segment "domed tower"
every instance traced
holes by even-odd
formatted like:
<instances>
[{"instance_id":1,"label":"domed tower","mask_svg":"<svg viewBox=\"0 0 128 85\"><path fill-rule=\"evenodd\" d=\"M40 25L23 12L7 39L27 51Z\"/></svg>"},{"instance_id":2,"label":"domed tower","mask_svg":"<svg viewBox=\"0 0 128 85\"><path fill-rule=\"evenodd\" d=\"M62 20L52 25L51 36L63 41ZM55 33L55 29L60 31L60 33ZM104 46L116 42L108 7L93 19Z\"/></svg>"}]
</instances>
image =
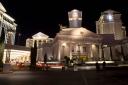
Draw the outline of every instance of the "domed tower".
<instances>
[{"instance_id":1,"label":"domed tower","mask_svg":"<svg viewBox=\"0 0 128 85\"><path fill-rule=\"evenodd\" d=\"M120 40L126 37L126 36L125 32L126 34L125 29L122 25L121 16L121 14L119 12L111 10L107 10L107 11L102 12L100 17L98 21L96 23L96 28L97 34L113 34L115 38L115 40Z\"/></svg>"},{"instance_id":2,"label":"domed tower","mask_svg":"<svg viewBox=\"0 0 128 85\"><path fill-rule=\"evenodd\" d=\"M81 27L82 23L82 12L78 10L75 9L73 10L69 12L68 11L69 23L69 27L72 28L77 28Z\"/></svg>"}]
</instances>

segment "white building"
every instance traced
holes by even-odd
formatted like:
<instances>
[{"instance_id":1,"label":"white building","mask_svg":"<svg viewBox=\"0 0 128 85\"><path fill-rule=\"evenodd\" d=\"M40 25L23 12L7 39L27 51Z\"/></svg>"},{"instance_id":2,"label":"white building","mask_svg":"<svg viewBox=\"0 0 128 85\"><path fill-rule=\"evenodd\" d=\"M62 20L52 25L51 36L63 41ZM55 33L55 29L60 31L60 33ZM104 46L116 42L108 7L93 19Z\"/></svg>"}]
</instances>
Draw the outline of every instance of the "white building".
<instances>
[{"instance_id":1,"label":"white building","mask_svg":"<svg viewBox=\"0 0 128 85\"><path fill-rule=\"evenodd\" d=\"M5 36L5 43L8 44L14 45L15 41L15 37L16 29L17 24L15 23L15 19L14 19L6 13L6 10L0 2L0 35L1 37L2 28L4 30L6 35Z\"/></svg>"},{"instance_id":2,"label":"white building","mask_svg":"<svg viewBox=\"0 0 128 85\"><path fill-rule=\"evenodd\" d=\"M27 39L26 42L26 46L28 47L32 47L34 43L35 40L37 40L37 47L38 45L37 54L37 61L43 61L45 53L47 56L49 61L50 60L54 60L63 61L65 56L69 57L71 59L77 58L78 59L82 59L85 61L127 61L128 59L128 50L127 52L128 46L128 39L126 36L126 31L124 26L122 26L121 15L120 13L112 10L109 10L102 12L100 17L98 21L96 21L96 33L90 31L86 28L82 27L82 12L78 10L75 9L70 12L68 12L69 18L69 27L60 26L60 30L57 34L54 39L48 38L50 37L40 32L31 37L33 38L31 39Z\"/></svg>"},{"instance_id":3,"label":"white building","mask_svg":"<svg viewBox=\"0 0 128 85\"><path fill-rule=\"evenodd\" d=\"M34 43L36 40L37 44L37 61L43 61L43 60L45 53L50 61L50 58L53 58L52 51L53 39L52 38L48 38L50 37L45 34L41 32L38 32L38 33L32 36L32 38L30 38L26 39L26 47L30 47L28 48L34 47Z\"/></svg>"},{"instance_id":4,"label":"white building","mask_svg":"<svg viewBox=\"0 0 128 85\"><path fill-rule=\"evenodd\" d=\"M59 33L58 32L54 40L53 48L54 54L53 56L58 60L60 61L64 59L64 56L68 56L71 60L75 55L78 58L83 57L85 61L94 61L98 60L107 61L123 61L128 60L128 50L127 52L128 44L128 40L126 36L126 31L124 26L122 26L121 15L120 13L115 11L111 10L104 11L101 15L99 19L96 23L96 29L97 33L94 33L82 27L80 23L82 22L82 14L80 11L76 10L73 10L67 14L69 14L69 27L61 27L62 31L61 29Z\"/></svg>"},{"instance_id":5,"label":"white building","mask_svg":"<svg viewBox=\"0 0 128 85\"><path fill-rule=\"evenodd\" d=\"M32 36L32 38L28 38L26 41L26 47L34 47L34 43L36 40L37 44L37 48L40 44L41 46L43 43L47 43L49 40L50 39L49 36L48 36L45 34L41 32L38 32L38 33Z\"/></svg>"},{"instance_id":6,"label":"white building","mask_svg":"<svg viewBox=\"0 0 128 85\"><path fill-rule=\"evenodd\" d=\"M8 55L10 59L9 60L11 64L15 64L18 63L16 64L21 63L25 63L30 64L30 55L31 51L30 53L30 48L28 48L24 46L22 46L12 45L11 49L7 49L9 48L6 46L5 46L3 59L3 63L7 63L5 62L6 60L6 56ZM9 54L9 56L7 52L10 51Z\"/></svg>"},{"instance_id":7,"label":"white building","mask_svg":"<svg viewBox=\"0 0 128 85\"><path fill-rule=\"evenodd\" d=\"M103 12L102 12L100 17L98 21L96 21L96 30L97 34L105 35L109 35L109 34L114 36L114 41L110 43L109 41L105 43L106 38L103 39L104 43L103 43L105 47L103 49L104 53L104 57L107 56L111 56L111 59L114 60L128 60L128 50L127 52L128 44L128 40L126 36L126 30L124 26L122 26L121 15L120 13L112 10L108 10Z\"/></svg>"},{"instance_id":8,"label":"white building","mask_svg":"<svg viewBox=\"0 0 128 85\"><path fill-rule=\"evenodd\" d=\"M29 62L30 64L30 48L26 48L25 46L16 46L15 43L15 37L17 24L15 23L15 19L14 19L10 16L7 14L6 10L2 4L0 2L0 36L1 38L1 33L3 29L5 33L5 46L3 59L3 63L9 63L13 64L11 63L17 63L15 62L20 63L18 62L22 63Z\"/></svg>"}]
</instances>

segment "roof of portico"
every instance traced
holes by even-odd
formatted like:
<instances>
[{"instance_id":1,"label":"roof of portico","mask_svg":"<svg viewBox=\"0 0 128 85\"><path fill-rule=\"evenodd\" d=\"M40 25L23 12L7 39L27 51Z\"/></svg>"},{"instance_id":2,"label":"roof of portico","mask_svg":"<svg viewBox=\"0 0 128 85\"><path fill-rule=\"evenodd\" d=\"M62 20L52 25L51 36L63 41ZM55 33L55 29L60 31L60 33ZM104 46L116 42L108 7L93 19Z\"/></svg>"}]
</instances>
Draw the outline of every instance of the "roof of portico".
<instances>
[{"instance_id":1,"label":"roof of portico","mask_svg":"<svg viewBox=\"0 0 128 85\"><path fill-rule=\"evenodd\" d=\"M34 39L47 39L49 36L41 32L39 32L31 37Z\"/></svg>"},{"instance_id":2,"label":"roof of portico","mask_svg":"<svg viewBox=\"0 0 128 85\"><path fill-rule=\"evenodd\" d=\"M6 12L6 10L0 1L0 10L4 12Z\"/></svg>"},{"instance_id":3,"label":"roof of portico","mask_svg":"<svg viewBox=\"0 0 128 85\"><path fill-rule=\"evenodd\" d=\"M63 29L58 33L57 34L55 38L55 43L57 40L61 40L72 41L79 42L83 41L89 43L94 43L92 42L97 43L100 41L101 41L102 37L99 35L86 29L86 28L81 27L79 28L67 28Z\"/></svg>"},{"instance_id":4,"label":"roof of portico","mask_svg":"<svg viewBox=\"0 0 128 85\"><path fill-rule=\"evenodd\" d=\"M86 37L84 38L88 37L99 38L101 36L97 34L86 29L87 28L80 27L82 28L70 28L62 29L57 35L57 36L61 35L59 36L63 35L66 36L79 37L77 38L82 37Z\"/></svg>"}]
</instances>

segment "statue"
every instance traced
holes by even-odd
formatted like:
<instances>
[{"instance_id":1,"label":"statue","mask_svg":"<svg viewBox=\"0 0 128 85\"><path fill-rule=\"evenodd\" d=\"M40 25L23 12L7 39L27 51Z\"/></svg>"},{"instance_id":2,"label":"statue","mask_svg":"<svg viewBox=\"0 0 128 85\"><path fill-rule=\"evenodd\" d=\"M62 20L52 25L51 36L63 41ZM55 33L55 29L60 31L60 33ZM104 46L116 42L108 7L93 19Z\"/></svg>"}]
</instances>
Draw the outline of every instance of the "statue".
<instances>
[{"instance_id":1,"label":"statue","mask_svg":"<svg viewBox=\"0 0 128 85\"><path fill-rule=\"evenodd\" d=\"M60 30L67 28L66 27L61 25L62 24L59 24Z\"/></svg>"}]
</instances>

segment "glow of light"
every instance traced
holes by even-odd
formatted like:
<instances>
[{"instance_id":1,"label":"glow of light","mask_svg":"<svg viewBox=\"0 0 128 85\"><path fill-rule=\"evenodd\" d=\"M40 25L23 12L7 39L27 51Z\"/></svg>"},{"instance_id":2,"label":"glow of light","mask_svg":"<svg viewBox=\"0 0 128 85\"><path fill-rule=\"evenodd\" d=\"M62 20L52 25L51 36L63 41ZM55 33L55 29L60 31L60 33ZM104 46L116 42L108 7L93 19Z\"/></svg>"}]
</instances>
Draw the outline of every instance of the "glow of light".
<instances>
[{"instance_id":1,"label":"glow of light","mask_svg":"<svg viewBox=\"0 0 128 85\"><path fill-rule=\"evenodd\" d=\"M89 61L85 62L85 64L95 64L97 62L95 61ZM105 61L107 63L114 63L114 61ZM98 61L98 63L103 63L104 61Z\"/></svg>"},{"instance_id":2,"label":"glow of light","mask_svg":"<svg viewBox=\"0 0 128 85\"><path fill-rule=\"evenodd\" d=\"M95 46L96 45L92 44L92 48L95 48Z\"/></svg>"},{"instance_id":3,"label":"glow of light","mask_svg":"<svg viewBox=\"0 0 128 85\"><path fill-rule=\"evenodd\" d=\"M112 22L113 18L111 14L110 13L107 17L110 22L111 20Z\"/></svg>"},{"instance_id":4,"label":"glow of light","mask_svg":"<svg viewBox=\"0 0 128 85\"><path fill-rule=\"evenodd\" d=\"M103 45L103 47L107 47L107 45Z\"/></svg>"},{"instance_id":5,"label":"glow of light","mask_svg":"<svg viewBox=\"0 0 128 85\"><path fill-rule=\"evenodd\" d=\"M13 62L20 61L18 62L30 61L30 57L29 59L30 55L30 51L18 50L11 49L10 52L10 60L13 60L11 59L16 60ZM3 62L5 62L7 49L4 49L4 53ZM21 59L22 56L23 59Z\"/></svg>"},{"instance_id":6,"label":"glow of light","mask_svg":"<svg viewBox=\"0 0 128 85\"><path fill-rule=\"evenodd\" d=\"M62 66L51 66L53 67L49 67L51 68L62 69Z\"/></svg>"},{"instance_id":7,"label":"glow of light","mask_svg":"<svg viewBox=\"0 0 128 85\"><path fill-rule=\"evenodd\" d=\"M97 68L94 66L78 66L77 69L78 69L85 70L83 69L89 70Z\"/></svg>"},{"instance_id":8,"label":"glow of light","mask_svg":"<svg viewBox=\"0 0 128 85\"><path fill-rule=\"evenodd\" d=\"M65 47L66 45L66 43L64 43L61 45Z\"/></svg>"},{"instance_id":9,"label":"glow of light","mask_svg":"<svg viewBox=\"0 0 128 85\"><path fill-rule=\"evenodd\" d=\"M78 13L76 12L73 13L73 18L78 18Z\"/></svg>"}]
</instances>

